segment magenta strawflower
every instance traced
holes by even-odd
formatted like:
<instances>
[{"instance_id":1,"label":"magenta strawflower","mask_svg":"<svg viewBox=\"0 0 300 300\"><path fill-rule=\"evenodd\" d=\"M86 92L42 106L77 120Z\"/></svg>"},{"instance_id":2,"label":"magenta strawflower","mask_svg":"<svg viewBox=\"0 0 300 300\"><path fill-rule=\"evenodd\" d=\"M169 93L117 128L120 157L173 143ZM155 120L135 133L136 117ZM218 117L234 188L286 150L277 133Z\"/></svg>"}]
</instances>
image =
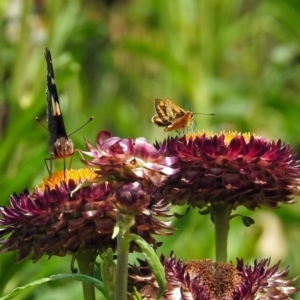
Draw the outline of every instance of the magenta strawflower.
<instances>
[{"instance_id":1,"label":"magenta strawflower","mask_svg":"<svg viewBox=\"0 0 300 300\"><path fill-rule=\"evenodd\" d=\"M279 203L291 203L292 196L299 193L297 188L299 183L300 173L300 163L294 159L289 145L280 141L270 141L256 135L233 133L229 132L217 135L205 134L192 134L181 137L170 138L165 142L155 144L158 150L163 149L168 156L175 156L178 160L174 167L180 168L179 172L170 175L160 191L160 197L175 204L180 205L187 203L195 207L203 208L212 205L230 204L233 209L242 204L252 210L261 206L266 206L277 209Z\"/></svg>"},{"instance_id":2,"label":"magenta strawflower","mask_svg":"<svg viewBox=\"0 0 300 300\"><path fill-rule=\"evenodd\" d=\"M265 259L260 262L255 261L253 266L245 265L242 260L238 259L237 266L227 263L214 262L207 259L203 260L195 260L184 262L176 259L172 253L170 258L161 257L161 261L164 268L167 281L167 286L162 299L167 300L176 300L180 299L197 300L253 300L251 299L269 300L282 299L286 300L291 299L289 296L299 291L300 287L293 287L297 278L286 280L285 278L288 273L287 268L279 271L279 263L269 268L270 259ZM146 261L139 261L141 266L132 266L129 271L129 290L131 291L134 285L137 288L143 299L151 300L156 298L158 291L158 284Z\"/></svg>"},{"instance_id":3,"label":"magenta strawflower","mask_svg":"<svg viewBox=\"0 0 300 300\"><path fill-rule=\"evenodd\" d=\"M167 177L179 171L172 166L179 160L175 156L169 157L165 155L165 147L163 146L158 150L151 144L147 143L144 138L130 139L124 139L117 137L112 137L111 133L107 131L100 131L97 137L97 148L92 147L87 141L86 144L89 151L82 151L83 154L92 157L92 161L83 160L87 165L96 168L96 172L102 180L109 180L113 185L115 180L117 185L122 181L127 181L131 182L136 181L142 182L144 186L149 185L160 186Z\"/></svg>"},{"instance_id":4,"label":"magenta strawflower","mask_svg":"<svg viewBox=\"0 0 300 300\"><path fill-rule=\"evenodd\" d=\"M51 178L43 183L32 192L26 190L19 195L13 194L10 199L10 205L0 207L0 253L11 251L17 251L16 261L20 261L28 257L35 261L45 254L51 256L63 256L67 254L73 254L79 251L96 253L101 253L109 247L115 249L117 240L111 238L116 222L117 207L122 207L122 211L128 209L135 217L135 222L130 232L137 233L156 248L157 244L151 234L170 234L171 228L165 223L156 219L155 216L165 216L165 207L157 205L148 209L150 200L140 184L120 186L118 190L113 190L110 183L106 182L80 187L71 195L75 188L86 181L92 181L95 177L95 173L87 169L67 170L65 180L63 172L52 174Z\"/></svg>"},{"instance_id":5,"label":"magenta strawflower","mask_svg":"<svg viewBox=\"0 0 300 300\"><path fill-rule=\"evenodd\" d=\"M300 286L294 287L295 281L300 277L298 276L289 280L284 279L289 274L288 268L286 268L278 271L280 262L279 262L272 267L269 267L270 259L264 259L260 262L254 261L254 266L250 266L249 264L245 265L242 259L237 259L237 270L239 271L242 278L242 281L238 289L237 294L243 296L242 300L243 299L251 299L270 300L281 299L285 300L292 299L288 296L294 294L300 290ZM233 299L241 299L236 297ZM252 297L255 295L255 298Z\"/></svg>"}]
</instances>

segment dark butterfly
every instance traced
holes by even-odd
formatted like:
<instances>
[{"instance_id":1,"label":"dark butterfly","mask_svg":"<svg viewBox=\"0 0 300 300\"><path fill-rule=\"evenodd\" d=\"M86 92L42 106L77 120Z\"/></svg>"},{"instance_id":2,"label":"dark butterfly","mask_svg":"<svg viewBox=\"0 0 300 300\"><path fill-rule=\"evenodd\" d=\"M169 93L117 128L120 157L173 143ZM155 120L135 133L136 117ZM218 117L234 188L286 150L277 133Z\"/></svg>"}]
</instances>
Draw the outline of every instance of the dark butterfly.
<instances>
[{"instance_id":1,"label":"dark butterfly","mask_svg":"<svg viewBox=\"0 0 300 300\"><path fill-rule=\"evenodd\" d=\"M50 135L49 142L50 149L51 153L51 157L44 160L50 160L50 170L48 167L47 162L46 164L48 171L51 177L52 169L52 159L64 159L64 173L65 171L65 158L73 155L74 151L73 150L74 148L72 140L69 138L65 128L63 117L61 112L54 74L51 55L50 50L46 47L45 53L45 57L47 65L47 72L46 77L47 89L46 93L47 113L48 130Z\"/></svg>"}]
</instances>

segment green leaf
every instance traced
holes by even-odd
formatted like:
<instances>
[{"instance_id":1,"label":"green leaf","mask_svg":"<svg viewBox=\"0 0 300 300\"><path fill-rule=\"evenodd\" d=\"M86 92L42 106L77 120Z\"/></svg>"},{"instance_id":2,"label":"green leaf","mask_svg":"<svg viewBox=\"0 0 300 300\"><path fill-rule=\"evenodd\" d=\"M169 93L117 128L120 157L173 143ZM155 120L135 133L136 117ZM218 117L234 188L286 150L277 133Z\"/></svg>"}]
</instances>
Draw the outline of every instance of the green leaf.
<instances>
[{"instance_id":1,"label":"green leaf","mask_svg":"<svg viewBox=\"0 0 300 300\"><path fill-rule=\"evenodd\" d=\"M134 286L134 290L132 294L130 295L134 298L131 299L136 300L143 300L140 294L136 289Z\"/></svg>"},{"instance_id":2,"label":"green leaf","mask_svg":"<svg viewBox=\"0 0 300 300\"><path fill-rule=\"evenodd\" d=\"M101 272L103 283L104 289L106 290L106 294L109 295L109 299L112 299L114 294L116 278L116 265L114 261L113 254L113 252L111 248L110 248L102 255L103 259L103 263L101 265Z\"/></svg>"},{"instance_id":3,"label":"green leaf","mask_svg":"<svg viewBox=\"0 0 300 300\"><path fill-rule=\"evenodd\" d=\"M249 227L255 223L255 222L252 218L244 216L242 216L242 220L244 225L247 227Z\"/></svg>"},{"instance_id":4,"label":"green leaf","mask_svg":"<svg viewBox=\"0 0 300 300\"><path fill-rule=\"evenodd\" d=\"M114 226L113 234L112 235L112 239L115 239L119 233L120 231L120 227L118 223Z\"/></svg>"},{"instance_id":5,"label":"green leaf","mask_svg":"<svg viewBox=\"0 0 300 300\"><path fill-rule=\"evenodd\" d=\"M36 286L46 282L51 281L51 279L49 278L43 278L28 284L22 287L18 287L12 290L9 294L5 296L0 298L0 300L12 299L13 298L18 295L22 292L34 286Z\"/></svg>"},{"instance_id":6,"label":"green leaf","mask_svg":"<svg viewBox=\"0 0 300 300\"><path fill-rule=\"evenodd\" d=\"M42 284L46 282L62 279L72 279L88 283L92 285L98 289L106 298L107 296L101 282L95 278L80 274L56 274L58 275L53 275L48 278L44 278L37 280L22 287L18 287L14 289L8 294L5 296L0 298L0 300L4 300L11 299L18 295L24 291L35 286Z\"/></svg>"},{"instance_id":7,"label":"green leaf","mask_svg":"<svg viewBox=\"0 0 300 300\"><path fill-rule=\"evenodd\" d=\"M143 239L139 236L131 233L129 236L139 247L142 251L146 258L151 268L151 269L155 276L158 284L159 286L159 291L156 299L160 299L160 298L163 294L165 289L166 283L165 275L163 267L157 255L151 246Z\"/></svg>"},{"instance_id":8,"label":"green leaf","mask_svg":"<svg viewBox=\"0 0 300 300\"><path fill-rule=\"evenodd\" d=\"M107 297L105 290L103 286L102 282L97 279L96 278L81 274L59 274L50 276L51 281L52 280L65 279L72 279L90 284L94 286L97 289L106 297Z\"/></svg>"}]
</instances>

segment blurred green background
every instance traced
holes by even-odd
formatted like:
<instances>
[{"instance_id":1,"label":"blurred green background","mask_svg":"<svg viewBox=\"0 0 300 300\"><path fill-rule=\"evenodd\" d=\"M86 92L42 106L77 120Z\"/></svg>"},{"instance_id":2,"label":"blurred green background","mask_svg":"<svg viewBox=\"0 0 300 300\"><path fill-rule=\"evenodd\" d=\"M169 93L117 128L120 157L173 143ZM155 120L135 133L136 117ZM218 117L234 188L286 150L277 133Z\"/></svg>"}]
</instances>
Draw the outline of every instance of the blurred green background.
<instances>
[{"instance_id":1,"label":"blurred green background","mask_svg":"<svg viewBox=\"0 0 300 300\"><path fill-rule=\"evenodd\" d=\"M281 139L289 144L297 151L299 142L300 94L300 2L296 0L281 1L277 0L256 1L238 0L91 0L87 1L31 0L0 0L0 185L1 195L0 204L9 204L9 194L21 192L27 186L30 190L48 174L43 159L49 157L48 134L35 120L36 115L45 122L45 71L44 49L47 45L51 49L61 107L68 133L73 132L93 115L95 120L72 137L77 148L85 149L83 135L94 145L96 135L100 129L110 130L114 135L124 137L145 137L152 142L168 137L165 132L151 123L151 118L154 113L153 102L155 98L165 99L169 97L182 107L201 113L215 113L214 117L196 115L197 129L217 132L224 130L256 133L270 139ZM229 241L229 259L235 261L235 257L242 257L250 263L256 258L272 257L273 264L282 259L282 268L290 264L290 277L300 274L300 207L298 203L275 211L263 209L252 212L240 208L238 212L255 218L256 224L249 228L243 227L240 218L232 220ZM166 240L158 252L168 254L172 249L181 259L214 257L214 240L213 227L208 216L200 216L195 210L180 220L174 220L173 224L178 230L172 237ZM0 255L0 296L13 288L51 274L69 272L70 258L43 258L34 264L30 261L13 264L13 253ZM22 295L19 299L80 299L81 286L78 282L63 281L43 285ZM73 161L73 167L81 165L78 155ZM59 169L63 165L58 160L53 167ZM184 208L176 210L184 212Z\"/></svg>"}]
</instances>

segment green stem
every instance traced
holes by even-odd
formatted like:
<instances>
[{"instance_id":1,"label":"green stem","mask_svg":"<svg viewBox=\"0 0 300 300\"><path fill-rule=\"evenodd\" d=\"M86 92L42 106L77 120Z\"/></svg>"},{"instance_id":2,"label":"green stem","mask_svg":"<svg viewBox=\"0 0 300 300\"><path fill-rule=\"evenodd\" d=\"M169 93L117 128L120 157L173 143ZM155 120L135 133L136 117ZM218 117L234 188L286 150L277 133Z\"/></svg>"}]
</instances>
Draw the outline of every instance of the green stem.
<instances>
[{"instance_id":1,"label":"green stem","mask_svg":"<svg viewBox=\"0 0 300 300\"><path fill-rule=\"evenodd\" d=\"M80 273L88 276L93 277L93 272L95 260L98 254L89 252L81 251L83 252L79 251L74 255L78 264L79 269ZM84 300L95 300L95 290L93 286L87 283L83 282L82 284Z\"/></svg>"},{"instance_id":2,"label":"green stem","mask_svg":"<svg viewBox=\"0 0 300 300\"><path fill-rule=\"evenodd\" d=\"M117 238L117 263L116 280L114 298L116 300L126 300L127 298L128 262L128 259L130 243L130 238L128 237L130 228L134 223L134 216L123 214L119 212L117 214L117 225L119 226L119 230Z\"/></svg>"},{"instance_id":3,"label":"green stem","mask_svg":"<svg viewBox=\"0 0 300 300\"><path fill-rule=\"evenodd\" d=\"M227 262L227 246L228 240L229 226L231 211L231 206L225 205L221 205L223 206L213 206L212 209L212 216L215 228L215 249L216 261L219 262Z\"/></svg>"}]
</instances>

